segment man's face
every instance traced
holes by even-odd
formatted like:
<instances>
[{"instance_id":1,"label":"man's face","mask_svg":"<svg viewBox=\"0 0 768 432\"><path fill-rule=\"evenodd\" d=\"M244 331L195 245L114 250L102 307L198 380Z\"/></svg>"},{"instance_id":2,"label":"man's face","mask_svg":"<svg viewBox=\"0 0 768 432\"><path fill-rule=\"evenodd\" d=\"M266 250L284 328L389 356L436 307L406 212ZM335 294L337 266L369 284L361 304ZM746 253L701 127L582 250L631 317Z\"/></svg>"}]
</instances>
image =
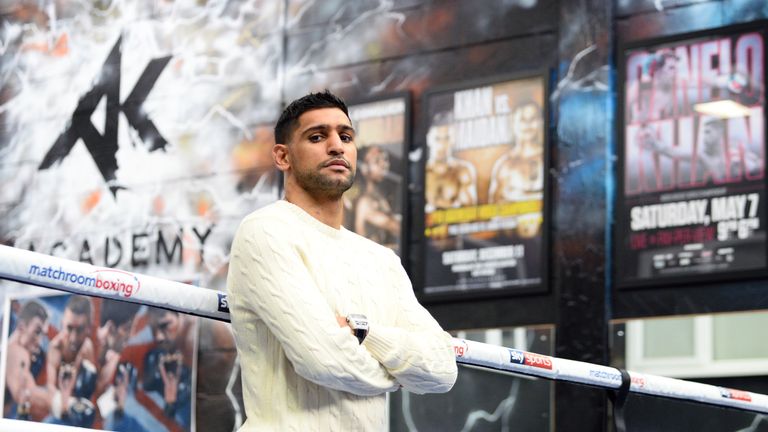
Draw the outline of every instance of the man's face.
<instances>
[{"instance_id":1,"label":"man's face","mask_svg":"<svg viewBox=\"0 0 768 432\"><path fill-rule=\"evenodd\" d=\"M150 323L152 330L154 340L160 344L174 344L179 334L180 326L180 318L178 314L171 312L167 312L162 315L152 320Z\"/></svg>"},{"instance_id":2,"label":"man's face","mask_svg":"<svg viewBox=\"0 0 768 432\"><path fill-rule=\"evenodd\" d=\"M658 72L658 78L663 84L671 85L674 81L676 77L677 71L677 59L670 55L669 56L665 56L664 63L660 68Z\"/></svg>"},{"instance_id":3,"label":"man's face","mask_svg":"<svg viewBox=\"0 0 768 432\"><path fill-rule=\"evenodd\" d=\"M703 129L703 141L705 148L711 152L719 148L722 133L720 128L716 124L710 123L706 123Z\"/></svg>"},{"instance_id":4,"label":"man's face","mask_svg":"<svg viewBox=\"0 0 768 432\"><path fill-rule=\"evenodd\" d=\"M124 348L125 344L130 337L133 320L132 319L122 324L112 327L107 337L107 344L106 342L108 348L116 351L120 351Z\"/></svg>"},{"instance_id":5,"label":"man's face","mask_svg":"<svg viewBox=\"0 0 768 432\"><path fill-rule=\"evenodd\" d=\"M352 186L356 169L357 149L354 141L355 133L348 118L339 108L323 108L305 112L299 118L299 124L292 136L291 141L288 145L288 154L291 172L300 187L314 195L320 195L337 198Z\"/></svg>"},{"instance_id":6,"label":"man's face","mask_svg":"<svg viewBox=\"0 0 768 432\"><path fill-rule=\"evenodd\" d=\"M542 120L539 108L533 104L527 104L517 109L513 115L514 119L513 122L514 131L519 141L529 142L530 141L538 142L542 132Z\"/></svg>"},{"instance_id":7,"label":"man's face","mask_svg":"<svg viewBox=\"0 0 768 432\"><path fill-rule=\"evenodd\" d=\"M368 169L368 178L376 182L381 181L389 170L390 166L388 155L386 152L377 147L372 147L365 156L365 162Z\"/></svg>"},{"instance_id":8,"label":"man's face","mask_svg":"<svg viewBox=\"0 0 768 432\"><path fill-rule=\"evenodd\" d=\"M450 156L453 143L453 129L451 125L437 125L430 128L427 135L427 142L433 159L437 159L439 160L446 159Z\"/></svg>"},{"instance_id":9,"label":"man's face","mask_svg":"<svg viewBox=\"0 0 768 432\"><path fill-rule=\"evenodd\" d=\"M37 354L41 351L43 331L45 324L40 317L34 317L27 323L20 323L19 328L21 333L20 342L23 347L32 354Z\"/></svg>"},{"instance_id":10,"label":"man's face","mask_svg":"<svg viewBox=\"0 0 768 432\"><path fill-rule=\"evenodd\" d=\"M65 349L72 353L77 353L90 333L90 328L87 315L83 314L76 314L69 309L65 309L62 321L62 330L64 333L64 339L66 343Z\"/></svg>"}]
</instances>

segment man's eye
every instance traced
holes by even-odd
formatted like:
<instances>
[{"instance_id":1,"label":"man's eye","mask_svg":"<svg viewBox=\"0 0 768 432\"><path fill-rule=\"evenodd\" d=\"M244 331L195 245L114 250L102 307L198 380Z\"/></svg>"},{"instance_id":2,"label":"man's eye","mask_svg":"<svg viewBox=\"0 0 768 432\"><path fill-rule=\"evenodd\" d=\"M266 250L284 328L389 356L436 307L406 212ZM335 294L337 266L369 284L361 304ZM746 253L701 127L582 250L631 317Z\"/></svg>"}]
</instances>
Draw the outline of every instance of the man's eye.
<instances>
[{"instance_id":1,"label":"man's eye","mask_svg":"<svg viewBox=\"0 0 768 432\"><path fill-rule=\"evenodd\" d=\"M343 134L341 136L341 140L344 142L351 142L353 141L353 137L351 135Z\"/></svg>"},{"instance_id":2,"label":"man's eye","mask_svg":"<svg viewBox=\"0 0 768 432\"><path fill-rule=\"evenodd\" d=\"M319 142L323 139L322 135L312 135L310 136L309 137L309 141L314 143Z\"/></svg>"}]
</instances>

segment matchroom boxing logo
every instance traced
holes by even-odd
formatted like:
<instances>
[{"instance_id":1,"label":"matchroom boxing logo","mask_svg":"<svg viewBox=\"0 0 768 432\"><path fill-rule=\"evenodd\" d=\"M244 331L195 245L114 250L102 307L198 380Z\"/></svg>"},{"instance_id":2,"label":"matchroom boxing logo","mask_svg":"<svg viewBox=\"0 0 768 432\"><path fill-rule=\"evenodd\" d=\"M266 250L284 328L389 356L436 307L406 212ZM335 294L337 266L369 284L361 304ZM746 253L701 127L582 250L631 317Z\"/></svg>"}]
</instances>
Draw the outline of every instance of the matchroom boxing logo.
<instances>
[{"instance_id":1,"label":"matchroom boxing logo","mask_svg":"<svg viewBox=\"0 0 768 432\"><path fill-rule=\"evenodd\" d=\"M454 351L456 357L463 357L468 354L469 348L468 344L467 344L466 340L463 339L459 340L454 339L453 343L453 347Z\"/></svg>"},{"instance_id":2,"label":"matchroom boxing logo","mask_svg":"<svg viewBox=\"0 0 768 432\"><path fill-rule=\"evenodd\" d=\"M78 285L86 289L96 289L101 290L113 295L129 298L140 291L140 282L136 276L126 272L110 269L104 269L96 270L90 275L85 275L74 272L67 271L61 267L30 265L28 273L34 280L41 280L56 281L71 285Z\"/></svg>"}]
</instances>

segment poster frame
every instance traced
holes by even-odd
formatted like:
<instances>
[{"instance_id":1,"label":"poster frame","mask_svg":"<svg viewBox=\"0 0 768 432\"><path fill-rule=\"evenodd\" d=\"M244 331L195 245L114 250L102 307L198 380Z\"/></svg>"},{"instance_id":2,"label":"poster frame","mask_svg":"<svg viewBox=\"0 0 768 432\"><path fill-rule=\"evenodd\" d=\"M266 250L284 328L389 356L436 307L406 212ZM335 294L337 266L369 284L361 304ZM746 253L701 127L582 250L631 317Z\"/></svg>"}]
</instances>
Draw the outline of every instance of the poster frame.
<instances>
[{"instance_id":1,"label":"poster frame","mask_svg":"<svg viewBox=\"0 0 768 432\"><path fill-rule=\"evenodd\" d=\"M551 248L550 239L551 219L550 215L551 201L551 117L550 97L551 87L549 70L541 68L509 73L497 74L486 77L441 85L426 89L421 96L421 120L418 131L420 135L414 139L420 149L419 170L422 182L415 188L417 195L415 201L418 207L411 213L419 220L413 225L423 230L419 233L422 238L415 252L418 256L418 268L414 270L415 289L418 300L425 304L431 304L456 301L481 300L498 298L548 294L550 290L549 259ZM431 123L430 118L430 99L449 93L484 86L498 85L536 79L541 80L542 104L541 108L543 149L542 161L543 165L543 179L540 236L541 246L539 256L540 282L533 284L500 288L482 288L467 290L459 290L443 293L425 293L428 280L427 269L428 238L424 234L426 213L425 209L426 197L426 168L428 157L428 145L426 141L426 135Z\"/></svg>"},{"instance_id":2,"label":"poster frame","mask_svg":"<svg viewBox=\"0 0 768 432\"><path fill-rule=\"evenodd\" d=\"M629 231L628 222L622 223L621 212L625 210L627 198L624 192L625 185L626 121L626 101L627 61L631 52L646 49L650 51L662 48L667 45L692 43L698 40L715 39L719 37L731 37L749 33L761 34L763 43L762 61L763 75L761 84L763 95L763 177L762 181L764 194L768 194L767 179L765 174L768 167L766 160L768 145L768 132L766 132L766 120L768 116L766 112L766 85L768 81L766 74L768 47L768 33L766 29L768 19L744 23L620 43L617 47L617 100L615 137L616 147L616 172L615 205L613 212L613 225L611 231L611 257L614 264L612 270L612 279L617 290L624 291L636 289L671 288L679 289L691 284L709 284L768 277L768 232L762 246L765 256L765 262L762 267L747 269L727 269L720 271L701 272L681 275L661 276L656 275L643 280L637 278L630 280L623 278L618 268L623 263L619 251L624 247L624 235ZM768 231L768 211L762 229Z\"/></svg>"},{"instance_id":3,"label":"poster frame","mask_svg":"<svg viewBox=\"0 0 768 432\"><path fill-rule=\"evenodd\" d=\"M42 299L51 299L59 297L67 300L73 296L87 297L91 302L98 301L97 305L91 304L92 319L90 323L91 335L87 337L98 347L97 336L95 330L99 330L102 302L106 300L121 302L120 300L96 297L64 291L48 289L42 289L26 293L15 293L6 297L2 303L2 335L0 335L0 385L4 390L6 386L7 360L10 334L11 309L12 303L34 300L45 303ZM189 353L181 348L181 353L189 362L190 367L189 374L189 424L187 430L193 432L197 431L197 386L199 345L199 334L202 317L176 312L181 316L186 316L188 322L180 325L179 333L190 332L193 343L188 347ZM159 408L153 409L142 404L155 402L148 395L150 390L142 389L141 384L134 382L128 396L136 402L125 411L129 415L139 414L150 418L150 423L167 428L163 430L185 430L185 426L176 422ZM147 310L151 308L159 311L174 312L168 309L139 304L133 320L132 332L138 327L145 327L141 332L133 334L130 339L138 346L156 343L148 339L151 332L146 316ZM94 393L90 399L99 415L94 416L98 424L92 425L90 430L107 430L100 412L101 402ZM49 327L55 325L50 321L55 314L46 309L49 315L45 325L46 348L50 349L48 337ZM62 300L58 314L60 320L67 302ZM130 360L121 358L121 362L131 362L136 370L143 369L142 365L135 364ZM5 407L6 391L0 397L0 406ZM136 403L141 404L141 413L136 410ZM126 347L121 351L121 355L132 348ZM105 391L100 395L104 397L109 395L109 391ZM29 420L30 422L44 424L42 421ZM135 376L131 380L141 380L141 377ZM0 418L6 418L4 411ZM47 303L44 307L51 307Z\"/></svg>"},{"instance_id":4,"label":"poster frame","mask_svg":"<svg viewBox=\"0 0 768 432\"><path fill-rule=\"evenodd\" d=\"M409 159L409 153L411 144L412 130L412 96L411 91L407 91L388 92L362 97L349 98L346 102L347 106L350 111L355 107L366 104L390 101L401 100L404 105L403 117L404 119L402 143L402 166L397 174L401 176L401 183L399 188L401 216L399 235L399 249L396 253L400 258L403 265L407 267L410 248L409 243L410 239L409 234L409 222L410 208L409 203L408 186L410 178L409 171L410 164ZM358 171L360 166L360 161L358 157L357 166Z\"/></svg>"}]
</instances>

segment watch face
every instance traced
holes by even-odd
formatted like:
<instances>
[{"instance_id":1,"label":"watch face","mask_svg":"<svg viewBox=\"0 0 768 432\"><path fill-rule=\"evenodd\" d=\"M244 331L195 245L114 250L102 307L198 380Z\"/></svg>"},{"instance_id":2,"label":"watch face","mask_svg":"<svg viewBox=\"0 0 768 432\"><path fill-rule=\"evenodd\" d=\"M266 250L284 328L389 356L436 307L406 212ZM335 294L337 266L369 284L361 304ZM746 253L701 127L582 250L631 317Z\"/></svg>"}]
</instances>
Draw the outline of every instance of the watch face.
<instances>
[{"instance_id":1,"label":"watch face","mask_svg":"<svg viewBox=\"0 0 768 432\"><path fill-rule=\"evenodd\" d=\"M346 319L348 323L352 329L363 329L367 330L368 326L368 321L366 316L361 314L349 314Z\"/></svg>"}]
</instances>

